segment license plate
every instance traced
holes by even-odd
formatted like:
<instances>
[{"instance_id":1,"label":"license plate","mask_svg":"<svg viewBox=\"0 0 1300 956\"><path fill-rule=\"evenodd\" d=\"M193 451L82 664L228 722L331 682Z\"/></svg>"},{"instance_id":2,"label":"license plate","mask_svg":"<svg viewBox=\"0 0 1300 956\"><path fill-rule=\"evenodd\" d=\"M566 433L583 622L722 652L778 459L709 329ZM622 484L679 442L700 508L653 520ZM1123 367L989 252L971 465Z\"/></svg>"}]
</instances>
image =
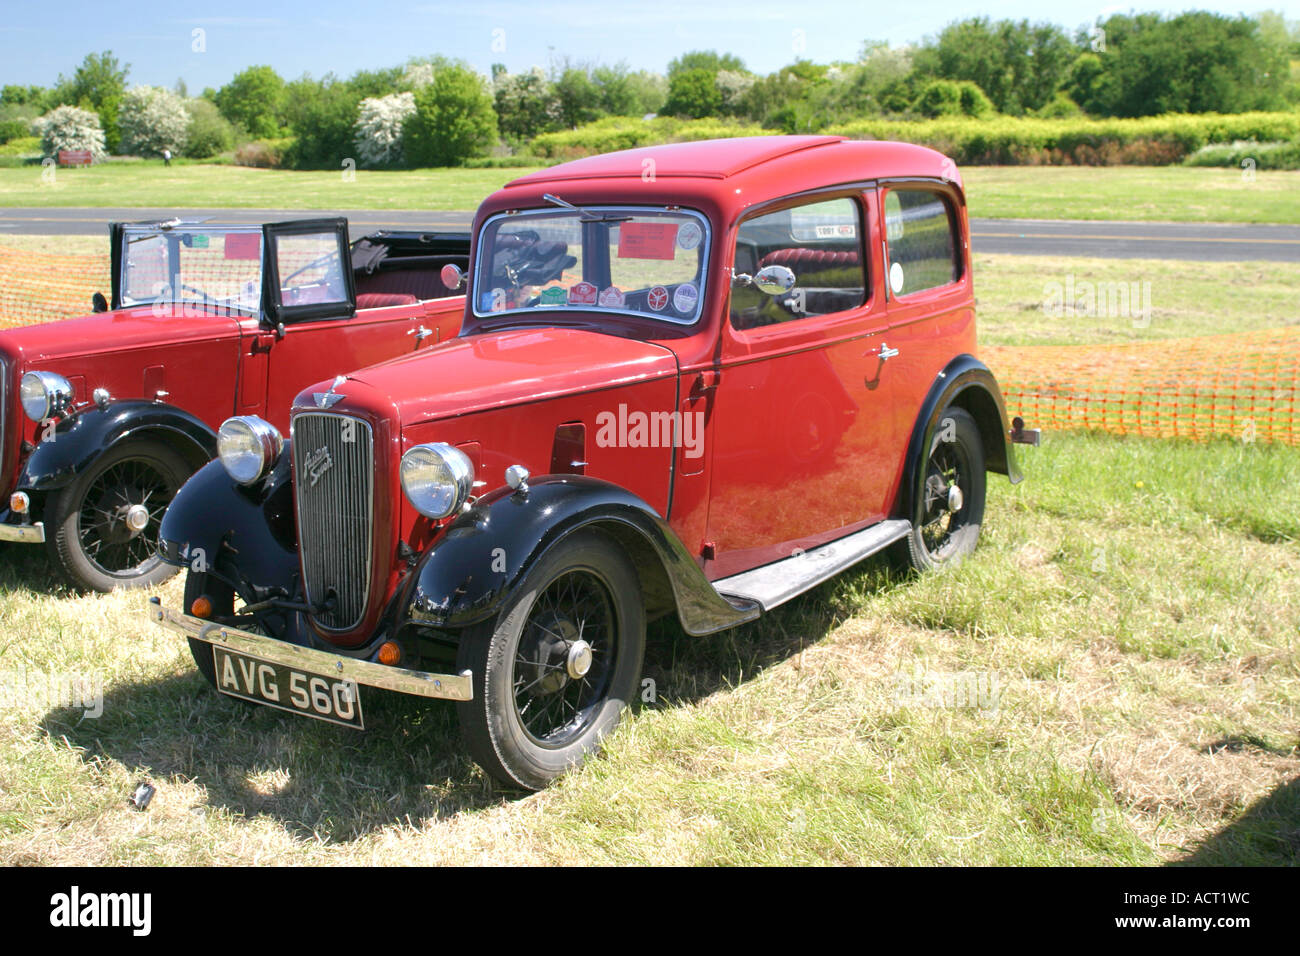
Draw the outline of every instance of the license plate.
<instances>
[{"instance_id":1,"label":"license plate","mask_svg":"<svg viewBox=\"0 0 1300 956\"><path fill-rule=\"evenodd\" d=\"M364 729L358 686L355 681L315 674L232 651L212 644L218 689L225 694L299 714L359 729Z\"/></svg>"}]
</instances>

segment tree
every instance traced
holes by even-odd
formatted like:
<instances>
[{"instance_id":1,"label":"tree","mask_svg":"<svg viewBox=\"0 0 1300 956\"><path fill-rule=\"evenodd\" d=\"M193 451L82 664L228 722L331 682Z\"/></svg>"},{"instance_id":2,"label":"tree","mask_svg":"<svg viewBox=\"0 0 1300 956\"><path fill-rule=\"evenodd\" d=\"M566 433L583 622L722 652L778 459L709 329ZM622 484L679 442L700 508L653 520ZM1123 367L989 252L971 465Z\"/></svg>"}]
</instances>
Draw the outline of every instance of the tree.
<instances>
[{"instance_id":1,"label":"tree","mask_svg":"<svg viewBox=\"0 0 1300 956\"><path fill-rule=\"evenodd\" d=\"M992 103L979 87L970 81L930 80L924 85L914 104L914 109L926 117L933 118L944 116L966 116L979 117L993 113Z\"/></svg>"},{"instance_id":2,"label":"tree","mask_svg":"<svg viewBox=\"0 0 1300 956\"><path fill-rule=\"evenodd\" d=\"M743 73L748 72L742 60L732 54L718 54L715 50L707 51L690 51L670 61L667 72L670 81L677 74L696 69L703 69L715 75L722 70Z\"/></svg>"},{"instance_id":3,"label":"tree","mask_svg":"<svg viewBox=\"0 0 1300 956\"><path fill-rule=\"evenodd\" d=\"M593 81L586 68L571 66L565 68L553 85L554 93L557 101L560 121L566 127L573 128L595 120L601 115L601 91Z\"/></svg>"},{"instance_id":4,"label":"tree","mask_svg":"<svg viewBox=\"0 0 1300 956\"><path fill-rule=\"evenodd\" d=\"M165 149L178 156L187 143L190 116L181 97L166 89L147 86L137 86L127 91L122 97L119 110L119 126L123 153L140 156L161 155Z\"/></svg>"},{"instance_id":5,"label":"tree","mask_svg":"<svg viewBox=\"0 0 1300 956\"><path fill-rule=\"evenodd\" d=\"M926 42L917 52L913 61L917 72L923 76L973 82L986 93L998 111L1018 115L1029 109L1037 109L1049 101L1060 87L1079 50L1060 28L1050 23L1031 24L1026 20L993 22L981 16L949 24L937 38Z\"/></svg>"},{"instance_id":6,"label":"tree","mask_svg":"<svg viewBox=\"0 0 1300 956\"><path fill-rule=\"evenodd\" d=\"M543 132L560 128L560 111L558 99L540 67L531 71L515 75L499 74L495 81L495 107L502 136L513 142L523 142Z\"/></svg>"},{"instance_id":7,"label":"tree","mask_svg":"<svg viewBox=\"0 0 1300 956\"><path fill-rule=\"evenodd\" d=\"M217 155L233 148L235 137L233 127L210 100L202 98L187 100L186 107L190 117L185 153L188 157L203 159Z\"/></svg>"},{"instance_id":8,"label":"tree","mask_svg":"<svg viewBox=\"0 0 1300 956\"><path fill-rule=\"evenodd\" d=\"M109 50L99 54L88 54L77 68L71 80L60 75L56 88L55 98L58 103L92 109L98 114L107 149L115 153L119 147L118 106L125 89L129 66L121 64Z\"/></svg>"},{"instance_id":9,"label":"tree","mask_svg":"<svg viewBox=\"0 0 1300 956\"><path fill-rule=\"evenodd\" d=\"M215 101L223 116L255 137L263 138L276 136L280 126L279 115L285 82L269 65L247 67L216 93Z\"/></svg>"},{"instance_id":10,"label":"tree","mask_svg":"<svg viewBox=\"0 0 1300 956\"><path fill-rule=\"evenodd\" d=\"M431 83L413 92L416 110L407 120L404 129L405 152L409 163L419 166L453 166L485 151L497 138L497 122L492 99L482 78L464 65L451 65L437 70Z\"/></svg>"},{"instance_id":11,"label":"tree","mask_svg":"<svg viewBox=\"0 0 1300 956\"><path fill-rule=\"evenodd\" d=\"M1119 116L1153 115L1165 112L1234 112L1281 107L1289 69L1286 50L1261 29L1261 22L1244 17L1232 18L1208 12L1191 12L1165 20L1157 14L1115 15L1101 24L1106 48L1076 60L1066 84L1071 97L1089 112Z\"/></svg>"},{"instance_id":12,"label":"tree","mask_svg":"<svg viewBox=\"0 0 1300 956\"><path fill-rule=\"evenodd\" d=\"M284 157L284 164L294 168L339 169L344 160L355 156L354 139L360 99L351 84L340 81L330 73L318 81L305 76L286 85L282 97L282 115L296 139Z\"/></svg>"},{"instance_id":13,"label":"tree","mask_svg":"<svg viewBox=\"0 0 1300 956\"><path fill-rule=\"evenodd\" d=\"M704 68L694 68L670 74L668 95L662 111L668 115L698 118L718 115L723 99L716 81L717 74Z\"/></svg>"},{"instance_id":14,"label":"tree","mask_svg":"<svg viewBox=\"0 0 1300 956\"><path fill-rule=\"evenodd\" d=\"M72 106L64 105L54 109L37 121L35 125L40 136L44 155L55 158L60 150L89 150L96 161L106 157L105 137L98 114L92 111Z\"/></svg>"},{"instance_id":15,"label":"tree","mask_svg":"<svg viewBox=\"0 0 1300 956\"><path fill-rule=\"evenodd\" d=\"M355 128L355 144L358 155L364 165L372 167L391 166L400 163L403 157L403 128L406 121L416 110L414 93L406 91L379 98L366 98L361 101Z\"/></svg>"}]
</instances>

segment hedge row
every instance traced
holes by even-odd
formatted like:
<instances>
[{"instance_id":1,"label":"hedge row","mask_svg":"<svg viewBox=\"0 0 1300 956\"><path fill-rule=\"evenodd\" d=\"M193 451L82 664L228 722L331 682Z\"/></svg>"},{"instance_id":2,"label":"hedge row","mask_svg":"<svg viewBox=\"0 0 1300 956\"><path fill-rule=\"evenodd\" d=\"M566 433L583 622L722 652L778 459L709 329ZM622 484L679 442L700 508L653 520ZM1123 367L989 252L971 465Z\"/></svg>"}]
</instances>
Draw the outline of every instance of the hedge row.
<instances>
[{"instance_id":1,"label":"hedge row","mask_svg":"<svg viewBox=\"0 0 1300 956\"><path fill-rule=\"evenodd\" d=\"M982 120L957 118L918 122L862 120L830 128L826 131L859 139L896 139L932 147L964 164L1000 164L1161 165L1177 163L1208 144L1229 143L1237 141L1300 142L1300 112L1253 112L1238 114L1178 114L1132 119L1054 119L999 117Z\"/></svg>"},{"instance_id":2,"label":"hedge row","mask_svg":"<svg viewBox=\"0 0 1300 956\"><path fill-rule=\"evenodd\" d=\"M996 164L1163 165L1178 163L1208 144L1230 144L1235 142L1300 143L1300 112L1256 112L1239 114L1174 114L1136 119L1038 118L947 118L924 121L866 119L831 127L824 132L860 139L902 140L932 147L963 164L982 165ZM531 152L541 160L554 161L663 143L772 133L760 127L712 119L690 120L661 117L648 121L633 118L611 117L571 130L537 136L530 145Z\"/></svg>"}]
</instances>

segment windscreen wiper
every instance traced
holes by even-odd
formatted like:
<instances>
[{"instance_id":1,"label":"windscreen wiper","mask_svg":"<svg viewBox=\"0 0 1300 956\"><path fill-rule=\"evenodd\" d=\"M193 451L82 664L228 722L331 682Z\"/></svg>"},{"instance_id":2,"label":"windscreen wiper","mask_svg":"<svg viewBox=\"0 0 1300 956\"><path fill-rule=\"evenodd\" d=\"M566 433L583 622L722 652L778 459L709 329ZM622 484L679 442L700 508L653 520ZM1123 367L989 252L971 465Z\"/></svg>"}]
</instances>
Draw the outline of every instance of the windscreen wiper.
<instances>
[{"instance_id":1,"label":"windscreen wiper","mask_svg":"<svg viewBox=\"0 0 1300 956\"><path fill-rule=\"evenodd\" d=\"M596 213L579 207L562 199L554 194L547 193L542 196L543 200L572 211L578 213L581 222L626 222L632 219L632 215L613 215Z\"/></svg>"}]
</instances>

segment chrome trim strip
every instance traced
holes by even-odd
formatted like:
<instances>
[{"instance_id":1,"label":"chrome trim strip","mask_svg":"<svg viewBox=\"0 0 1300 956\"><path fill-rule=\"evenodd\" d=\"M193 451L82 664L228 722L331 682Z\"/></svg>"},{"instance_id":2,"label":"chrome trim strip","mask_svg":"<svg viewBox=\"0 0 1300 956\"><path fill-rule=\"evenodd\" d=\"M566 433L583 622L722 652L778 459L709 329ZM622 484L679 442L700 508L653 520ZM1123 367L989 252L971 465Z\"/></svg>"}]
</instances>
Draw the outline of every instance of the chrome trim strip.
<instances>
[{"instance_id":1,"label":"chrome trim strip","mask_svg":"<svg viewBox=\"0 0 1300 956\"><path fill-rule=\"evenodd\" d=\"M45 539L45 530L42 522L38 522L31 525L18 525L0 524L0 541L26 543L43 543Z\"/></svg>"},{"instance_id":2,"label":"chrome trim strip","mask_svg":"<svg viewBox=\"0 0 1300 956\"><path fill-rule=\"evenodd\" d=\"M148 613L154 623L185 636L275 663L312 673L350 679L359 684L429 698L463 701L473 700L472 673L466 670L457 675L431 673L389 666L286 643L276 639L207 621L164 607L158 598L151 598Z\"/></svg>"}]
</instances>

